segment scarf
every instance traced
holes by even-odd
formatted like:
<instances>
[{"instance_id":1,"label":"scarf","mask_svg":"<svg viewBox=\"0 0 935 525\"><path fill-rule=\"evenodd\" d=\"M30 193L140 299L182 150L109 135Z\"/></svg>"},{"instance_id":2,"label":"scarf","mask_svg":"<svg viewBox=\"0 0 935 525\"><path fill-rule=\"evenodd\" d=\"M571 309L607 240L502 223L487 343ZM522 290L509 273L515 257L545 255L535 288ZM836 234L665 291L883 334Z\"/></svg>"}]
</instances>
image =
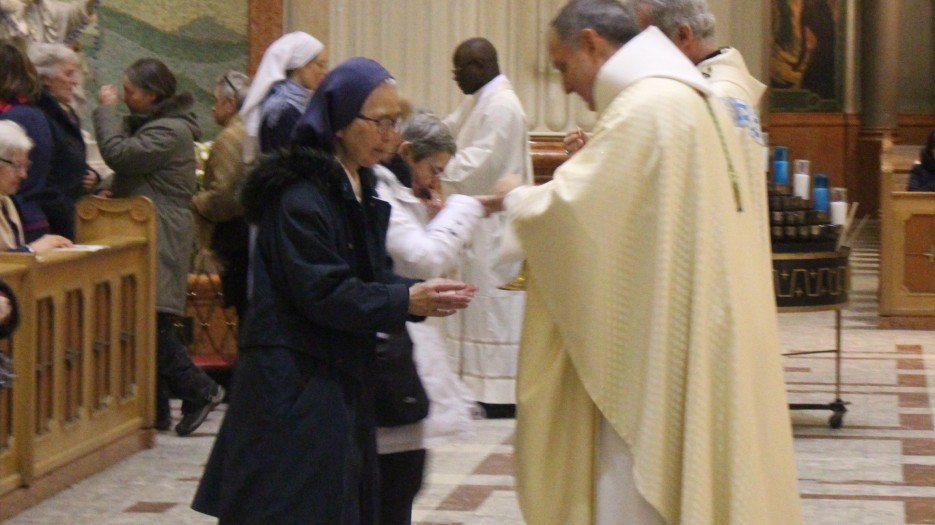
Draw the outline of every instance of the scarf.
<instances>
[{"instance_id":1,"label":"scarf","mask_svg":"<svg viewBox=\"0 0 935 525\"><path fill-rule=\"evenodd\" d=\"M243 157L245 162L252 163L258 151L258 139L262 116L261 105L273 86L286 78L286 72L300 67L311 61L324 49L324 45L317 39L304 32L293 32L282 36L271 44L264 53L241 109L240 113L244 121L248 139L245 140Z\"/></svg>"}]
</instances>

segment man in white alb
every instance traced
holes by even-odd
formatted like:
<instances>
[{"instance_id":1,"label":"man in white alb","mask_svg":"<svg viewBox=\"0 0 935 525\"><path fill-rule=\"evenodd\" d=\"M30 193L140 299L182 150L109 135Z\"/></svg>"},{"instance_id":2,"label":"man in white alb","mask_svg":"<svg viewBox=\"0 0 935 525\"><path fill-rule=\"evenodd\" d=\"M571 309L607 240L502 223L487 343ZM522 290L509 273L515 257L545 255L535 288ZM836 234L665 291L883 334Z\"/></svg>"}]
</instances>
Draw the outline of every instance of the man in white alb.
<instances>
[{"instance_id":1,"label":"man in white alb","mask_svg":"<svg viewBox=\"0 0 935 525\"><path fill-rule=\"evenodd\" d=\"M453 347L458 349L456 366L464 382L487 411L489 417L511 416L514 412L516 363L525 297L524 292L499 290L499 286L513 279L519 271L518 262L505 262L498 257L505 232L506 219L501 212L482 220L461 261L459 278L479 286L471 308L447 319L446 329ZM440 176L444 194L484 195L492 193L496 182L505 175L518 174L527 182L533 182L525 112L507 77L500 72L495 48L487 39L471 38L458 45L453 56L453 77L466 97L454 112L443 120L456 138L457 152Z\"/></svg>"},{"instance_id":2,"label":"man in white alb","mask_svg":"<svg viewBox=\"0 0 935 525\"><path fill-rule=\"evenodd\" d=\"M759 239L758 219L748 206L755 194L731 120L699 71L657 27L641 31L630 9L613 0L574 0L563 8L549 28L549 52L553 66L561 73L565 91L577 93L599 116L591 137L582 149L557 169L551 182L536 186L501 183L505 209L528 262L527 301L517 383L516 484L522 513L528 525L798 525L801 519L790 422L783 380L769 252Z\"/></svg>"}]
</instances>

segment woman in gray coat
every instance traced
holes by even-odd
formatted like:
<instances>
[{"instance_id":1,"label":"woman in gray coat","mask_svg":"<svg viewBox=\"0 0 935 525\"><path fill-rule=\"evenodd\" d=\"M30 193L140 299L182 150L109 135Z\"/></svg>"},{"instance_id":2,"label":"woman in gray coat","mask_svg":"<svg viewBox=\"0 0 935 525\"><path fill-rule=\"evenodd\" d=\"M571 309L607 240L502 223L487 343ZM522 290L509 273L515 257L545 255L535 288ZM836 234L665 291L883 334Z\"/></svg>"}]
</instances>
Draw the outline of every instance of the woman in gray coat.
<instances>
[{"instance_id":1,"label":"woman in gray coat","mask_svg":"<svg viewBox=\"0 0 935 525\"><path fill-rule=\"evenodd\" d=\"M168 429L171 424L168 398L170 393L183 400L183 418L174 430L180 435L187 435L196 429L223 398L223 389L192 363L176 332L178 317L184 314L190 258L193 244L193 224L189 203L196 190L194 143L202 134L192 109L194 101L190 93L176 94L176 79L164 63L152 58L144 58L133 63L125 72L123 81L124 101L131 114L121 119L117 112L117 88L112 85L102 86L98 97L100 105L93 114L97 140L103 159L115 171L111 191L114 197L145 196L152 200L158 211L157 232L157 360L158 380L156 428Z\"/></svg>"}]
</instances>

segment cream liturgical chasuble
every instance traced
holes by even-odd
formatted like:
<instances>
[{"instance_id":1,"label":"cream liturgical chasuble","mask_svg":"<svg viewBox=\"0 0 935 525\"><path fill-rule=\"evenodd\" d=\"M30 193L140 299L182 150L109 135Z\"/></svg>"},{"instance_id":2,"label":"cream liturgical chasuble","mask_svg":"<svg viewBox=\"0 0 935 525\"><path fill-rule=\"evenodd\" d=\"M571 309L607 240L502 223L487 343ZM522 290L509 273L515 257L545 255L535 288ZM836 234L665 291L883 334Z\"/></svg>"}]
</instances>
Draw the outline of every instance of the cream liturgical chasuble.
<instances>
[{"instance_id":1,"label":"cream liturgical chasuble","mask_svg":"<svg viewBox=\"0 0 935 525\"><path fill-rule=\"evenodd\" d=\"M520 270L519 260L504 261L500 256L508 221L503 213L496 213L481 220L460 260L458 278L479 287L470 307L444 320L450 348L455 351L453 366L463 381L472 391L476 401L498 404L511 404L515 402L515 375L525 296L522 292L498 290L499 286L513 279ZM526 118L520 102L506 77L500 74L474 94L466 97L454 113L444 119L455 137L458 150L440 177L445 194L485 195L493 193L498 179L510 174L521 174L527 182L532 183L532 174Z\"/></svg>"},{"instance_id":2,"label":"cream liturgical chasuble","mask_svg":"<svg viewBox=\"0 0 935 525\"><path fill-rule=\"evenodd\" d=\"M757 217L750 213L751 181L726 159L743 158L731 121L696 70L659 30L651 27L625 45L600 69L594 91L599 120L587 145L557 170L551 183L517 189L507 197L507 211L529 263L528 295L517 383L516 479L521 508L528 525L592 525L595 521L595 449L601 424L610 425L632 457L632 480L640 494L669 525L796 525L801 523L790 421L783 380L769 254L758 240ZM628 515L599 523L635 524Z\"/></svg>"}]
</instances>

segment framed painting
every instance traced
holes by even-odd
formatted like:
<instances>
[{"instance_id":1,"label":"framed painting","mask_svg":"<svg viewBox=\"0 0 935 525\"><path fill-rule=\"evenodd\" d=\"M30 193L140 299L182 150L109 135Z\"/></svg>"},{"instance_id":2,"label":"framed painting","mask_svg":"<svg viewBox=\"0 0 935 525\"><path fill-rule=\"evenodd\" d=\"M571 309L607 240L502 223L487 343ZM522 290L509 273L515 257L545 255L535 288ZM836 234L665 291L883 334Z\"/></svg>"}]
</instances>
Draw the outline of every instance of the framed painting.
<instances>
[{"instance_id":1,"label":"framed painting","mask_svg":"<svg viewBox=\"0 0 935 525\"><path fill-rule=\"evenodd\" d=\"M772 40L770 49L769 68L771 93L770 100L770 110L776 112L842 112L844 65L844 9L844 0L771 0L771 18Z\"/></svg>"}]
</instances>

